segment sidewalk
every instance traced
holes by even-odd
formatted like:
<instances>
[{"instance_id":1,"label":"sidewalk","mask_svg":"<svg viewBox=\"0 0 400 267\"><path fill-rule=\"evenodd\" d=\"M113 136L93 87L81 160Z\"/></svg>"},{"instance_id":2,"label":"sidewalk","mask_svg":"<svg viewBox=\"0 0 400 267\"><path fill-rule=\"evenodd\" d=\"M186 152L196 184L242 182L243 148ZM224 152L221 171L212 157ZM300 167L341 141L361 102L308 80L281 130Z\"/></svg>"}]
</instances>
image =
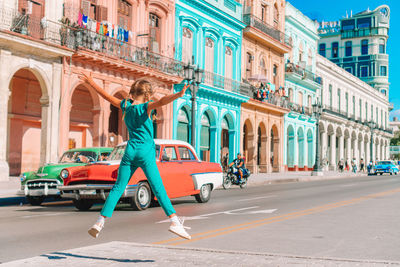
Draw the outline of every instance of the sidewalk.
<instances>
[{"instance_id":1,"label":"sidewalk","mask_svg":"<svg viewBox=\"0 0 400 267\"><path fill-rule=\"evenodd\" d=\"M5 263L1 266L9 267L22 266L105 266L125 266L129 265L142 266L248 266L357 266L377 266L400 265L400 262L385 261L329 258L286 255L240 251L235 251L169 246L164 246L114 241L97 245L57 252L45 254L31 258Z\"/></svg>"},{"instance_id":2,"label":"sidewalk","mask_svg":"<svg viewBox=\"0 0 400 267\"><path fill-rule=\"evenodd\" d=\"M251 174L248 182L248 186L253 186L271 184L293 182L300 182L331 179L354 177L366 176L366 173L360 173L354 174L350 172L346 172L340 173L336 171L325 171L323 176L311 176L311 170L306 172L294 172L272 173ZM17 195L17 193L20 189L20 177L10 177L9 181L0 181L0 206L9 205L17 205L21 203L25 204L26 202L24 195Z\"/></svg>"}]
</instances>

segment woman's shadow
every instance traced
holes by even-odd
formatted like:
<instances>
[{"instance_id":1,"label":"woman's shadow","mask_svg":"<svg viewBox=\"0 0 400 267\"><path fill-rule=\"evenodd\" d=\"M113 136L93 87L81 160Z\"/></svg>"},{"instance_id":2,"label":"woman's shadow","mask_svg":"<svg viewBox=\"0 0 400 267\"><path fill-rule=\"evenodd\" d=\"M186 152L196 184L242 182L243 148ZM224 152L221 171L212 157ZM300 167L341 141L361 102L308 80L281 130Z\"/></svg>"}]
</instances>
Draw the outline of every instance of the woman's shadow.
<instances>
[{"instance_id":1,"label":"woman's shadow","mask_svg":"<svg viewBox=\"0 0 400 267\"><path fill-rule=\"evenodd\" d=\"M50 260L54 260L67 259L67 257L71 257L87 259L99 260L112 261L126 263L151 263L156 261L154 260L150 260L130 259L119 259L102 257L90 256L74 254L70 253L60 252L54 252L50 254L57 254L55 255L51 255L45 254L40 256L45 257L46 257ZM61 255L59 256L56 255Z\"/></svg>"}]
</instances>

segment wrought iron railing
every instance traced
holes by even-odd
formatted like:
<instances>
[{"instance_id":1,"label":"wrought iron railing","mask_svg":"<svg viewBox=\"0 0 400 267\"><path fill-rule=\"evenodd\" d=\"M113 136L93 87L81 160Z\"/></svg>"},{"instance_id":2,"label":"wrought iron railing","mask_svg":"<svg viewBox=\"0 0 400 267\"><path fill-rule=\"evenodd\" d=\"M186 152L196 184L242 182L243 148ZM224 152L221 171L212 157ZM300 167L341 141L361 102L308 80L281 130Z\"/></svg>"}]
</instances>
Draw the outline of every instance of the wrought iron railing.
<instances>
[{"instance_id":1,"label":"wrought iron railing","mask_svg":"<svg viewBox=\"0 0 400 267\"><path fill-rule=\"evenodd\" d=\"M288 99L287 97L272 93L268 94L268 97L264 98L258 96L258 92L257 94L258 89L250 84L246 83L241 83L241 87L240 90L241 94L249 96L249 97L262 103L267 103L280 107L285 108L289 108L289 104Z\"/></svg>"},{"instance_id":2,"label":"wrought iron railing","mask_svg":"<svg viewBox=\"0 0 400 267\"><path fill-rule=\"evenodd\" d=\"M289 104L288 106L290 110L301 114L305 114L311 116L312 114L312 108L311 108L307 106L301 105L297 103L289 102Z\"/></svg>"},{"instance_id":3,"label":"wrought iron railing","mask_svg":"<svg viewBox=\"0 0 400 267\"><path fill-rule=\"evenodd\" d=\"M251 14L244 14L243 16L243 20L246 25L256 28L260 30L273 38L278 41L290 47L292 47L289 37L282 32L276 29L272 26L263 21L259 18Z\"/></svg>"},{"instance_id":4,"label":"wrought iron railing","mask_svg":"<svg viewBox=\"0 0 400 267\"><path fill-rule=\"evenodd\" d=\"M241 82L222 76L212 72L206 71L204 71L204 84L219 88L224 90L233 92L238 93L240 93L240 90Z\"/></svg>"},{"instance_id":5,"label":"wrought iron railing","mask_svg":"<svg viewBox=\"0 0 400 267\"><path fill-rule=\"evenodd\" d=\"M306 79L322 85L322 78L311 72L299 66L292 63L287 63L285 66L285 72L290 73L295 73L302 77L302 79Z\"/></svg>"},{"instance_id":6,"label":"wrought iron railing","mask_svg":"<svg viewBox=\"0 0 400 267\"><path fill-rule=\"evenodd\" d=\"M0 30L10 31L25 35L33 39L39 40L76 50L83 49L87 49L98 52L130 62L158 70L165 73L182 77L184 76L183 69L184 64L176 60L147 50L113 38L102 35L84 28L74 27L61 23L33 17L30 15L23 15L15 10L7 9L0 9Z\"/></svg>"}]
</instances>

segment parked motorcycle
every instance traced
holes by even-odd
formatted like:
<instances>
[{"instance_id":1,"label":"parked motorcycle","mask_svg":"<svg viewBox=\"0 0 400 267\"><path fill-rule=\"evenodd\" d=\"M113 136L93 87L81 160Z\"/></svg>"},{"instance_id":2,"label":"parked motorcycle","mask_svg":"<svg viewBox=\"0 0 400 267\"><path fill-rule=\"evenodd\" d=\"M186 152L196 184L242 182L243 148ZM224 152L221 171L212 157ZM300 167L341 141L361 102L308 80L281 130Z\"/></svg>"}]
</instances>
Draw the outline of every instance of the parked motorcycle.
<instances>
[{"instance_id":1,"label":"parked motorcycle","mask_svg":"<svg viewBox=\"0 0 400 267\"><path fill-rule=\"evenodd\" d=\"M232 166L231 168L230 166L227 172L224 176L223 185L224 189L226 189L230 188L232 184L240 186L240 188L244 189L247 185L249 175L250 177L250 172L248 169L244 169L243 174L243 178L242 176L240 183L239 180L239 173L238 169Z\"/></svg>"}]
</instances>

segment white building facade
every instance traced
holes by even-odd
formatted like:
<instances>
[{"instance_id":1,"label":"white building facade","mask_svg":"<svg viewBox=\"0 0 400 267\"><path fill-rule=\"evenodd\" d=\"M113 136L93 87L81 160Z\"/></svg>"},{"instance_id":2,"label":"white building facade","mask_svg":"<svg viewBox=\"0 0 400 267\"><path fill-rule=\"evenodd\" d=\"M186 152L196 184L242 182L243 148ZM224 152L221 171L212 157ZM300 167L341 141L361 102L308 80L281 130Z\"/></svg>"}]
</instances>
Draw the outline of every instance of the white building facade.
<instances>
[{"instance_id":1,"label":"white building facade","mask_svg":"<svg viewBox=\"0 0 400 267\"><path fill-rule=\"evenodd\" d=\"M320 120L319 127L321 152L320 157L325 170L336 170L340 158L349 163L355 158L358 167L362 159L366 163L370 161L389 159L389 151L390 139L393 135L388 123L389 105L388 98L377 90L329 60L322 56L317 55L317 75L322 77L323 83L320 97L322 102L323 111Z\"/></svg>"}]
</instances>

